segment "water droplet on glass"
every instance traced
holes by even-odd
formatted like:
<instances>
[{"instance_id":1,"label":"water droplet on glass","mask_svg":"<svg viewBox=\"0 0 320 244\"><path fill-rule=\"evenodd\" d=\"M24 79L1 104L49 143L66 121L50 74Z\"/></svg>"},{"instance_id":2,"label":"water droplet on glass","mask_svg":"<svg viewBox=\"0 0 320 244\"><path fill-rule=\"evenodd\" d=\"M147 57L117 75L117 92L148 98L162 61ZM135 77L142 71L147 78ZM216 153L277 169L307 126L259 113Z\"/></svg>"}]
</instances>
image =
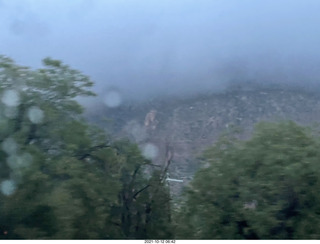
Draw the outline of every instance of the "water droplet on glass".
<instances>
[{"instance_id":1,"label":"water droplet on glass","mask_svg":"<svg viewBox=\"0 0 320 244\"><path fill-rule=\"evenodd\" d=\"M14 139L12 138L6 138L2 143L2 148L6 153L10 155L12 154L16 154L18 147L18 146Z\"/></svg>"},{"instance_id":2,"label":"water droplet on glass","mask_svg":"<svg viewBox=\"0 0 320 244\"><path fill-rule=\"evenodd\" d=\"M144 145L142 151L143 156L148 159L153 159L157 157L158 153L158 148L154 145L150 143L148 143Z\"/></svg>"},{"instance_id":3,"label":"water droplet on glass","mask_svg":"<svg viewBox=\"0 0 320 244\"><path fill-rule=\"evenodd\" d=\"M23 154L19 156L15 155L10 155L7 159L7 165L13 170L14 170L27 167L31 164L32 160L32 156L28 153L23 153Z\"/></svg>"},{"instance_id":4,"label":"water droplet on glass","mask_svg":"<svg viewBox=\"0 0 320 244\"><path fill-rule=\"evenodd\" d=\"M31 107L28 111L28 117L31 122L35 124L38 124L42 122L43 120L44 114L43 112L40 108L36 107Z\"/></svg>"},{"instance_id":5,"label":"water droplet on glass","mask_svg":"<svg viewBox=\"0 0 320 244\"><path fill-rule=\"evenodd\" d=\"M29 165L32 163L33 159L32 155L28 153L24 153L20 156L19 157L21 160L23 167L31 166Z\"/></svg>"},{"instance_id":6,"label":"water droplet on glass","mask_svg":"<svg viewBox=\"0 0 320 244\"><path fill-rule=\"evenodd\" d=\"M135 142L139 142L138 143L143 141L147 138L147 134L145 128L138 123L137 121L133 120L129 122L128 122L125 127L125 130L134 138Z\"/></svg>"},{"instance_id":7,"label":"water droplet on glass","mask_svg":"<svg viewBox=\"0 0 320 244\"><path fill-rule=\"evenodd\" d=\"M116 91L112 90L113 91L110 91L105 94L103 102L109 107L112 108L114 108L118 106L122 103L122 99L120 93Z\"/></svg>"},{"instance_id":8,"label":"water droplet on glass","mask_svg":"<svg viewBox=\"0 0 320 244\"><path fill-rule=\"evenodd\" d=\"M7 196L11 195L15 192L16 188L16 185L14 181L12 180L5 180L3 181L2 181L0 189L1 189L2 194L6 195Z\"/></svg>"},{"instance_id":9,"label":"water droplet on glass","mask_svg":"<svg viewBox=\"0 0 320 244\"><path fill-rule=\"evenodd\" d=\"M15 90L5 90L2 96L2 101L5 105L10 106L12 107L17 106L20 104L20 98L19 93Z\"/></svg>"}]
</instances>

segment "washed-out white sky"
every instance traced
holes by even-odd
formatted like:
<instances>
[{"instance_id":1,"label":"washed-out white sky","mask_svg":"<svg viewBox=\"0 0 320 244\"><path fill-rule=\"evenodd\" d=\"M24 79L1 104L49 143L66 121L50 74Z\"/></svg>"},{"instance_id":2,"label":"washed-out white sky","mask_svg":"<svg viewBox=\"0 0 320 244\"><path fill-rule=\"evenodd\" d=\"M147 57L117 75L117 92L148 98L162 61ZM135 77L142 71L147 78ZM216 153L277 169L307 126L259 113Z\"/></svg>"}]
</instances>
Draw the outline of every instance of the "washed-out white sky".
<instances>
[{"instance_id":1,"label":"washed-out white sky","mask_svg":"<svg viewBox=\"0 0 320 244\"><path fill-rule=\"evenodd\" d=\"M320 0L67 0L0 0L0 53L9 56L21 64L39 68L42 59L48 56L59 59L90 76L96 82L95 91L102 94L110 88L115 88L122 93L122 98L142 98L160 94L180 94L213 90L218 90L230 81L249 81L265 83L301 84L305 86L318 86L320 74Z\"/></svg>"}]
</instances>

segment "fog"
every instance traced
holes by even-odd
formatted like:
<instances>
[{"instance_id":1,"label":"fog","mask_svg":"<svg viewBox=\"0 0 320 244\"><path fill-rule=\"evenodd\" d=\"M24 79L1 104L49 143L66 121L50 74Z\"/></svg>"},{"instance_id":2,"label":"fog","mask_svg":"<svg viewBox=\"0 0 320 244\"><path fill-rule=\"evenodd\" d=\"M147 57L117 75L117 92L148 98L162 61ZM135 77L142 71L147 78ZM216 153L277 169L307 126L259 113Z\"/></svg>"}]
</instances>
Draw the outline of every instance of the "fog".
<instances>
[{"instance_id":1,"label":"fog","mask_svg":"<svg viewBox=\"0 0 320 244\"><path fill-rule=\"evenodd\" d=\"M218 91L225 88L231 82L254 82L266 84L296 84L313 89L319 83L320 71L318 67L320 60L320 29L319 0L158 0L74 0L70 1L58 0L0 0L0 53L9 56L19 63L33 67L40 67L42 59L48 56L59 59L90 76L96 84L94 90L101 95L115 88L122 95L122 99L132 98L136 99L147 98L157 95L177 95L207 91Z\"/></svg>"}]
</instances>

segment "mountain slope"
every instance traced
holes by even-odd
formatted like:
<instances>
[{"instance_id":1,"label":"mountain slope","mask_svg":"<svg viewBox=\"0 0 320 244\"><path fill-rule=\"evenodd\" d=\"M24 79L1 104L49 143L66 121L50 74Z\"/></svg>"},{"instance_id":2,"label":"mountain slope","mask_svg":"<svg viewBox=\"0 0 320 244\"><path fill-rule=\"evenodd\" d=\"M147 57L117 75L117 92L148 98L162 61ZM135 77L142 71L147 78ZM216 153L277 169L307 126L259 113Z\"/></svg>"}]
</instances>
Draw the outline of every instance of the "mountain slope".
<instances>
[{"instance_id":1,"label":"mountain slope","mask_svg":"<svg viewBox=\"0 0 320 244\"><path fill-rule=\"evenodd\" d=\"M103 107L86 114L89 120L98 124L118 138L126 137L140 145L143 152L159 165L165 167L168 162L168 157L172 158L169 170L171 178L184 179L184 183L174 182L169 183L174 193L179 193L183 187L188 183L199 166L199 162L197 158L203 150L214 143L222 133L229 130L233 127L238 127L242 129L241 138L247 138L250 134L254 124L262 120L277 120L290 119L302 124L309 125L315 122L320 122L320 100L318 94L295 89L271 88L254 87L249 89L244 89L237 87L218 94L206 94L183 98L176 98L156 99L145 103L127 104L112 109Z\"/></svg>"}]
</instances>

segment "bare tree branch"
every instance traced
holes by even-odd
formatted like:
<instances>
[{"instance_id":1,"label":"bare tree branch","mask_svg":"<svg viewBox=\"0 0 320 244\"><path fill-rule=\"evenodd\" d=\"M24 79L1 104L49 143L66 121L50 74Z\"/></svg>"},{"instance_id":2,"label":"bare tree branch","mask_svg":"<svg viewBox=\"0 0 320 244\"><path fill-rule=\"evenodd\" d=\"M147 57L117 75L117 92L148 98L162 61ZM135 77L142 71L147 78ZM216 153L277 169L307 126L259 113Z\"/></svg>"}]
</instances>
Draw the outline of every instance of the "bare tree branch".
<instances>
[{"instance_id":1,"label":"bare tree branch","mask_svg":"<svg viewBox=\"0 0 320 244\"><path fill-rule=\"evenodd\" d=\"M134 198L135 200L138 195L139 194L151 186L152 185L148 185L146 186L140 190L136 192L133 196L133 200Z\"/></svg>"}]
</instances>

